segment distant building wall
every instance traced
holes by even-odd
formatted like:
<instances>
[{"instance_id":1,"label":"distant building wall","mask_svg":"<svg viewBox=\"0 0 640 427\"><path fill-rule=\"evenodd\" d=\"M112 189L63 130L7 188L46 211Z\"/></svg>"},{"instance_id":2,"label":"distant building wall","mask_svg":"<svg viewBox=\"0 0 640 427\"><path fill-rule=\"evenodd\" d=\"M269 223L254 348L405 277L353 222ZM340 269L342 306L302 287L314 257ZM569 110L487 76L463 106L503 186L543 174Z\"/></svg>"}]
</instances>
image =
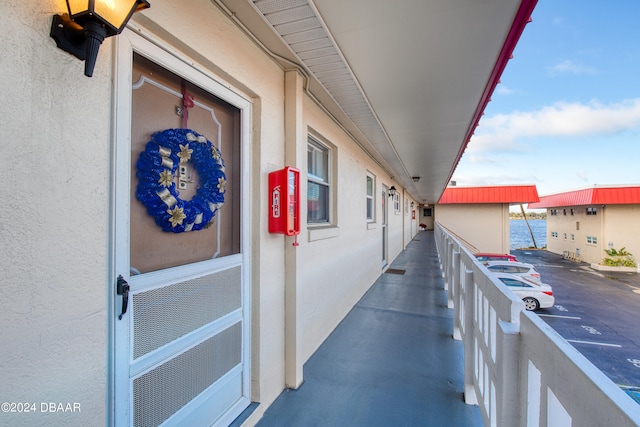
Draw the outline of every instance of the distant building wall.
<instances>
[{"instance_id":1,"label":"distant building wall","mask_svg":"<svg viewBox=\"0 0 640 427\"><path fill-rule=\"evenodd\" d=\"M637 263L640 259L640 205L611 205L604 208L604 215L605 223L603 243L605 249L612 247L618 250L624 247L629 252L633 255ZM602 256L606 256L603 252Z\"/></svg>"},{"instance_id":2,"label":"distant building wall","mask_svg":"<svg viewBox=\"0 0 640 427\"><path fill-rule=\"evenodd\" d=\"M433 230L434 228L435 206L427 206L421 205L418 210L419 220L419 224L424 224L427 230Z\"/></svg>"},{"instance_id":3,"label":"distant building wall","mask_svg":"<svg viewBox=\"0 0 640 427\"><path fill-rule=\"evenodd\" d=\"M580 206L553 208L547 209L547 249L551 252L559 254L566 252L579 254L581 260L588 263L600 263L606 255L604 251L610 248L620 249L624 247L637 258L640 254L640 205L591 205L589 206Z\"/></svg>"},{"instance_id":4,"label":"distant building wall","mask_svg":"<svg viewBox=\"0 0 640 427\"><path fill-rule=\"evenodd\" d=\"M465 241L473 252L510 253L510 245L509 204L438 204L434 210L435 220Z\"/></svg>"}]
</instances>

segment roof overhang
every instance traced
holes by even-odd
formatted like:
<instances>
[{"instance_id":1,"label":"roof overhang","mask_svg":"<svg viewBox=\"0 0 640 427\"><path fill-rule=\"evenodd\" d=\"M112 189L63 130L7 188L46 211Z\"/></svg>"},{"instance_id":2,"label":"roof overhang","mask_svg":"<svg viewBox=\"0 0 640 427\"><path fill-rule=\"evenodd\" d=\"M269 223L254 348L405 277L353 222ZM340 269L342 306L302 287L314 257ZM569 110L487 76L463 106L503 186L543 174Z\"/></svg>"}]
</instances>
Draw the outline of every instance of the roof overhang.
<instances>
[{"instance_id":1,"label":"roof overhang","mask_svg":"<svg viewBox=\"0 0 640 427\"><path fill-rule=\"evenodd\" d=\"M640 186L605 186L607 187L594 186L593 188L589 188L566 192L540 197L540 201L536 203L532 203L528 205L528 209L538 209L558 207L583 206L594 205L611 205L634 204L640 204Z\"/></svg>"},{"instance_id":2,"label":"roof overhang","mask_svg":"<svg viewBox=\"0 0 640 427\"><path fill-rule=\"evenodd\" d=\"M446 188L437 204L520 204L536 202L540 199L535 185L514 185L512 186L492 186L470 187L450 187Z\"/></svg>"},{"instance_id":3,"label":"roof overhang","mask_svg":"<svg viewBox=\"0 0 640 427\"><path fill-rule=\"evenodd\" d=\"M286 69L297 68L307 77L306 90L386 172L420 202L435 203L446 187L471 137L536 4L536 0L412 0L373 2L366 0L351 0L343 2L332 0L241 0L212 0L220 5L268 52Z\"/></svg>"}]
</instances>

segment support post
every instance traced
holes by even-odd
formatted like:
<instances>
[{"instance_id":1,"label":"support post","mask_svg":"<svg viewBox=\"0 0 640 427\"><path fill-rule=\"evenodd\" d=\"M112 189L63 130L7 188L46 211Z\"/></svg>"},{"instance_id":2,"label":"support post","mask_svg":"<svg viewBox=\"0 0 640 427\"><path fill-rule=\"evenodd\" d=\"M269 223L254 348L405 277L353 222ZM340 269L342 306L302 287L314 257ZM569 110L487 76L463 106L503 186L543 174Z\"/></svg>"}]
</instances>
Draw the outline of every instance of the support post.
<instances>
[{"instance_id":1,"label":"support post","mask_svg":"<svg viewBox=\"0 0 640 427\"><path fill-rule=\"evenodd\" d=\"M301 345L300 312L298 302L297 286L299 282L299 276L296 247L292 245L288 238L283 239L285 255L285 385L289 388L296 389L303 383L303 365ZM285 73L285 156L284 160L285 164L297 167L306 161L306 135L304 130L303 109L303 89L304 77L296 70L292 70ZM300 219L306 221L306 216L302 209L300 214L304 216Z\"/></svg>"},{"instance_id":2,"label":"support post","mask_svg":"<svg viewBox=\"0 0 640 427\"><path fill-rule=\"evenodd\" d=\"M453 308L454 312L453 335L454 339L461 340L460 324L461 322L460 316L461 298L461 278L460 255L460 251L453 252L453 274L452 281L453 285L449 294L448 301L449 308Z\"/></svg>"},{"instance_id":3,"label":"support post","mask_svg":"<svg viewBox=\"0 0 640 427\"><path fill-rule=\"evenodd\" d=\"M475 357L474 340L476 339L475 334L474 314L476 305L475 300L473 276L473 271L465 268L464 279L465 301L465 310L464 314L465 332L463 339L464 355L464 395L465 403L472 405L477 405L478 401L474 385L475 371L474 361Z\"/></svg>"},{"instance_id":4,"label":"support post","mask_svg":"<svg viewBox=\"0 0 640 427\"><path fill-rule=\"evenodd\" d=\"M450 283L448 295L448 308L453 309L455 304L455 299L459 293L460 271L460 251L453 251L451 258L451 264Z\"/></svg>"},{"instance_id":5,"label":"support post","mask_svg":"<svg viewBox=\"0 0 640 427\"><path fill-rule=\"evenodd\" d=\"M496 352L497 378L497 400L496 404L497 420L492 420L493 425L515 426L520 425L518 417L519 393L519 387L518 362L520 359L520 344L519 323L500 321L498 323L498 333L496 343L497 347Z\"/></svg>"}]
</instances>

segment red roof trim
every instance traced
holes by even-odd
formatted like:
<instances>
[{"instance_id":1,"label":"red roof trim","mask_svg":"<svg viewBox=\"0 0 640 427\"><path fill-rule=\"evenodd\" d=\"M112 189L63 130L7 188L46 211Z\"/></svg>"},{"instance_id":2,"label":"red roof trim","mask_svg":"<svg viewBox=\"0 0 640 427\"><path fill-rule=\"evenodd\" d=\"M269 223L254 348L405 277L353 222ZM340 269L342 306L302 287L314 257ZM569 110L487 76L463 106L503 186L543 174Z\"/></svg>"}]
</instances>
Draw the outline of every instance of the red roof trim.
<instances>
[{"instance_id":1,"label":"red roof trim","mask_svg":"<svg viewBox=\"0 0 640 427\"><path fill-rule=\"evenodd\" d=\"M528 22L530 22L531 15L537 3L537 0L522 0L520 7L517 12L511 27L488 82L482 95L464 139L464 143L460 149L454 162L454 166L451 171L446 181L448 183L451 179L454 172L479 122L490 99L509 60Z\"/></svg>"},{"instance_id":2,"label":"red roof trim","mask_svg":"<svg viewBox=\"0 0 640 427\"><path fill-rule=\"evenodd\" d=\"M537 202L539 199L535 185L528 185L524 186L496 186L474 187L447 187L437 204L470 204L493 203L528 203Z\"/></svg>"},{"instance_id":3,"label":"red roof trim","mask_svg":"<svg viewBox=\"0 0 640 427\"><path fill-rule=\"evenodd\" d=\"M595 187L540 197L540 202L528 204L528 209L536 209L556 207L574 206L597 205L634 204L640 204L640 186L622 186L618 187Z\"/></svg>"}]
</instances>

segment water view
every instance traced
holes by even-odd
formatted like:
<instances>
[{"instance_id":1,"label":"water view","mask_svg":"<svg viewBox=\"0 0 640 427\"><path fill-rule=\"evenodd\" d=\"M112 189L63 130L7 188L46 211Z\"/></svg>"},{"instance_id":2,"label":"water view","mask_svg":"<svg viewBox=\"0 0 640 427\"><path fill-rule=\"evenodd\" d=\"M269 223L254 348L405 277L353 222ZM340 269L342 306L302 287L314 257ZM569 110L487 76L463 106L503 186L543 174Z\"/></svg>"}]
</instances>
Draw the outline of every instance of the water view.
<instances>
[{"instance_id":1,"label":"water view","mask_svg":"<svg viewBox=\"0 0 640 427\"><path fill-rule=\"evenodd\" d=\"M537 248L542 248L546 246L546 220L535 219L521 220L515 220L513 218L510 222L510 250L516 249L534 247L531 235L532 233ZM531 229L531 233L527 225L527 220Z\"/></svg>"}]
</instances>

